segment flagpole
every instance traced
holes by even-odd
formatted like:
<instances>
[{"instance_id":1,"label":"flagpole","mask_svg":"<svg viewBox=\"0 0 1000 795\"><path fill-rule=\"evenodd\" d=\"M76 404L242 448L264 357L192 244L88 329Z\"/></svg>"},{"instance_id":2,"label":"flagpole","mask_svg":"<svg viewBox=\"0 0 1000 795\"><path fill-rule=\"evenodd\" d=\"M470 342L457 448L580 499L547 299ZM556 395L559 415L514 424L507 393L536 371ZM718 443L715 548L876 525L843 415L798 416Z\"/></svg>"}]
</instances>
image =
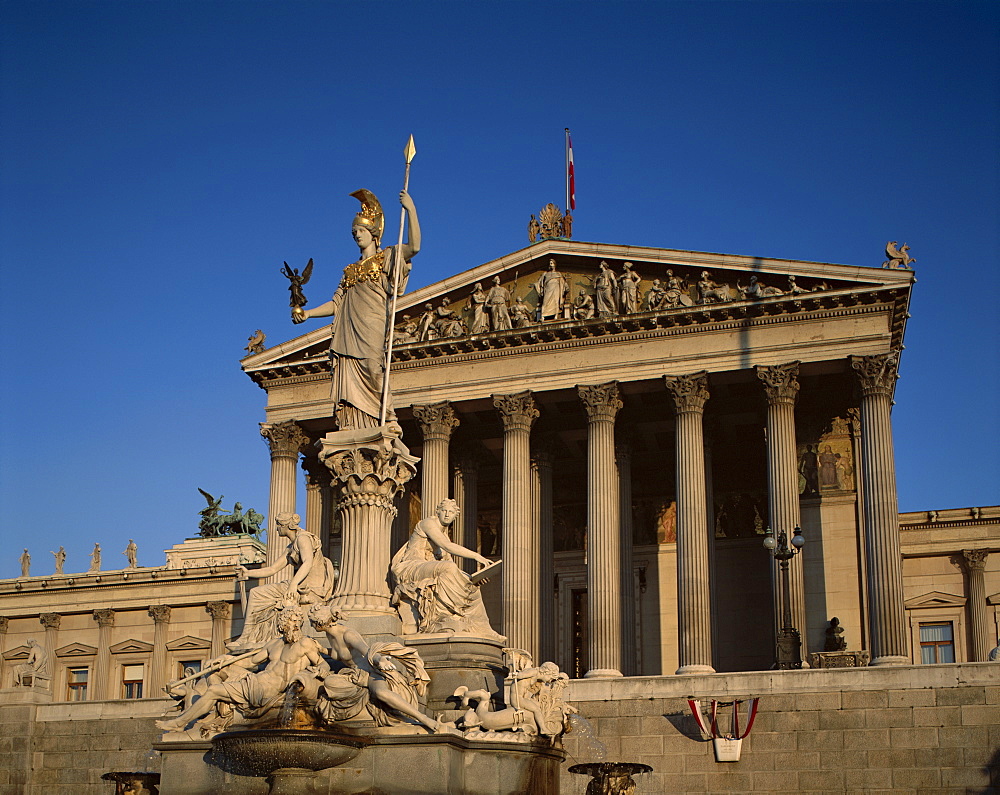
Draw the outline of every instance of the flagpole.
<instances>
[{"instance_id":1,"label":"flagpole","mask_svg":"<svg viewBox=\"0 0 1000 795\"><path fill-rule=\"evenodd\" d=\"M386 420L390 387L390 373L394 331L394 327L400 271L403 263L396 263L394 270L391 305L387 325L382 396L381 401L379 425L384 425ZM416 151L412 133L404 149L405 163L405 170L403 191L407 191L410 173L410 166ZM398 243L402 245L406 214L406 209L402 206L399 227Z\"/></svg>"},{"instance_id":2,"label":"flagpole","mask_svg":"<svg viewBox=\"0 0 1000 795\"><path fill-rule=\"evenodd\" d=\"M565 139L564 143L565 155L565 193L566 197L565 208L565 212L570 212L570 197L569 154L569 137L570 133L569 128L565 128Z\"/></svg>"}]
</instances>

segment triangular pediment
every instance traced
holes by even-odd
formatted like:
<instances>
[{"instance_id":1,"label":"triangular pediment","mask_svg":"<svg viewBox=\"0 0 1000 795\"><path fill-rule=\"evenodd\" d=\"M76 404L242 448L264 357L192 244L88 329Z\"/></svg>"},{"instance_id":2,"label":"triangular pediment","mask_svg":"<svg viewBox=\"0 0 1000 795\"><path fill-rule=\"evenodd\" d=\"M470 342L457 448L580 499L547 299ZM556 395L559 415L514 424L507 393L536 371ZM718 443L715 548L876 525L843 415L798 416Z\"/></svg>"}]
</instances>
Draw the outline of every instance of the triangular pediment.
<instances>
[{"instance_id":1,"label":"triangular pediment","mask_svg":"<svg viewBox=\"0 0 1000 795\"><path fill-rule=\"evenodd\" d=\"M987 597L987 603L991 605L1000 605L1000 592Z\"/></svg>"},{"instance_id":2,"label":"triangular pediment","mask_svg":"<svg viewBox=\"0 0 1000 795\"><path fill-rule=\"evenodd\" d=\"M56 654L57 657L73 657L94 656L97 652L97 648L89 645L78 642L73 642L57 649Z\"/></svg>"},{"instance_id":3,"label":"triangular pediment","mask_svg":"<svg viewBox=\"0 0 1000 795\"><path fill-rule=\"evenodd\" d=\"M147 653L153 651L153 645L149 643L133 639L129 639L113 645L109 648L112 654L127 653Z\"/></svg>"},{"instance_id":4,"label":"triangular pediment","mask_svg":"<svg viewBox=\"0 0 1000 795\"><path fill-rule=\"evenodd\" d=\"M26 659L29 652L29 647L26 645L22 645L11 649L3 653L4 660L11 661Z\"/></svg>"},{"instance_id":5,"label":"triangular pediment","mask_svg":"<svg viewBox=\"0 0 1000 795\"><path fill-rule=\"evenodd\" d=\"M905 601L905 609L952 608L964 607L967 601L965 597L936 591L932 591L909 599Z\"/></svg>"},{"instance_id":6,"label":"triangular pediment","mask_svg":"<svg viewBox=\"0 0 1000 795\"><path fill-rule=\"evenodd\" d=\"M192 636L185 636L169 642L165 645L168 651L178 651L201 650L210 649L211 645L210 641Z\"/></svg>"},{"instance_id":7,"label":"triangular pediment","mask_svg":"<svg viewBox=\"0 0 1000 795\"><path fill-rule=\"evenodd\" d=\"M665 322L701 323L762 314L777 315L834 308L878 301L893 305L893 334L900 337L913 271L677 250L548 239L407 293L398 300L396 358L403 360L437 355L442 347L451 352L506 344L506 337L517 338L520 345L526 336L559 334L603 336L611 326L647 326ZM258 383L276 378L301 377L328 372L329 324L242 360L243 369ZM604 261L617 278L624 274L626 261L637 276L635 310L601 318L595 301L593 318L571 307L582 294L596 300L594 282ZM519 298L531 320L522 328L474 333L475 316L469 300L478 283L488 293L496 276L514 304ZM570 306L556 317L539 320L539 277L547 271L550 260L564 277ZM422 315L443 306L459 319L444 336L414 333ZM649 302L650 292L657 296L655 282L663 289L672 277L679 288L672 301ZM699 282L711 282L718 288L713 292L704 292ZM329 294L337 287L330 283Z\"/></svg>"}]
</instances>

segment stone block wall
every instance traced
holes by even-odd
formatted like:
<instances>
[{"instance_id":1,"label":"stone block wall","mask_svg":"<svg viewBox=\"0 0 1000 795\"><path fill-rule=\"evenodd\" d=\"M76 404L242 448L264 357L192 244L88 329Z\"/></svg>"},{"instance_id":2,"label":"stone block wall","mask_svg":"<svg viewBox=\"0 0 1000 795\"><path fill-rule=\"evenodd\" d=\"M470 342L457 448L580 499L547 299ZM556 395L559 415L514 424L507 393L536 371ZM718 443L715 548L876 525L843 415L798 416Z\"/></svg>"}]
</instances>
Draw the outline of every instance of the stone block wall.
<instances>
[{"instance_id":1,"label":"stone block wall","mask_svg":"<svg viewBox=\"0 0 1000 795\"><path fill-rule=\"evenodd\" d=\"M804 792L855 793L984 793L1000 791L1000 663L971 663L954 665L748 673L707 676L647 677L618 680L578 680L571 683L570 698L591 726L566 736L567 765L594 760L603 751L606 761L640 762L653 766L654 773L637 777L637 793L799 793ZM744 740L740 762L716 763L711 742L702 737L689 710L687 698L730 700L760 696L758 717L749 736ZM561 793L584 793L587 778L563 772ZM728 727L730 710L722 712Z\"/></svg>"}]
</instances>

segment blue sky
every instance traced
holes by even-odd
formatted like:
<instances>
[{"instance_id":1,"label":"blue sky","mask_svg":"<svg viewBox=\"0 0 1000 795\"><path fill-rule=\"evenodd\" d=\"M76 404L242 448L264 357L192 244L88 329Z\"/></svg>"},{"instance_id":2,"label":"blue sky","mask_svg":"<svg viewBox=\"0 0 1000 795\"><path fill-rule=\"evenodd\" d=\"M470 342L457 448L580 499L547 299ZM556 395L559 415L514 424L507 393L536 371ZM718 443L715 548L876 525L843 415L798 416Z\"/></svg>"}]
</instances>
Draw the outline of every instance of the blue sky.
<instances>
[{"instance_id":1,"label":"blue sky","mask_svg":"<svg viewBox=\"0 0 1000 795\"><path fill-rule=\"evenodd\" d=\"M390 199L402 182L402 147L411 132L419 147L410 180L425 238L409 287L416 288L524 246L526 217L547 201L563 202L563 127L573 130L577 169L576 237L585 240L877 266L888 238L910 243L918 275L893 415L901 510L1000 503L997 292L1000 203L1000 13L995 3L659 2L597 3L7 2L0 20L0 216L2 371L0 460L0 576L16 576L20 546L29 545L39 574L53 571L50 550L67 547L67 571L83 571L93 542L101 542L106 566L122 565L129 537L138 540L140 564L162 564L162 550L192 534L202 505L197 486L266 511L270 461L257 432L265 397L238 369L248 335L262 327L273 343L293 336L281 263L318 262L311 290L333 290L341 267L357 253L348 231L359 186Z\"/></svg>"}]
</instances>

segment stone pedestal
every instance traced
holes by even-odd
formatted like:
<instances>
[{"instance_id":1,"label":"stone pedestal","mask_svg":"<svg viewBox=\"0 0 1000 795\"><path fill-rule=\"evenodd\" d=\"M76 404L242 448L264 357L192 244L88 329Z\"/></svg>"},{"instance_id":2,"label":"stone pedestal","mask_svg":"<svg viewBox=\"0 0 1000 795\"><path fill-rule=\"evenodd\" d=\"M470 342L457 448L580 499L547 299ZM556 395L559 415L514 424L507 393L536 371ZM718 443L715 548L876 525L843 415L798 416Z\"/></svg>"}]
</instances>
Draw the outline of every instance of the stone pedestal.
<instances>
[{"instance_id":1,"label":"stone pedestal","mask_svg":"<svg viewBox=\"0 0 1000 795\"><path fill-rule=\"evenodd\" d=\"M432 715L441 711L458 709L458 702L452 695L458 687L463 685L472 690L487 690L494 695L501 691L506 668L500 642L483 638L437 634L406 635L399 640L406 646L414 648L418 651L431 679L427 694L427 711Z\"/></svg>"},{"instance_id":2,"label":"stone pedestal","mask_svg":"<svg viewBox=\"0 0 1000 795\"><path fill-rule=\"evenodd\" d=\"M348 616L396 616L396 611L391 607L387 579L390 561L390 545L392 524L397 512L394 501L402 486L415 476L418 459L411 455L401 439L398 425L392 423L373 429L346 430L328 433L320 442L319 458L331 470L334 486L341 488L337 507L340 513L343 544L341 570L332 602Z\"/></svg>"}]
</instances>

